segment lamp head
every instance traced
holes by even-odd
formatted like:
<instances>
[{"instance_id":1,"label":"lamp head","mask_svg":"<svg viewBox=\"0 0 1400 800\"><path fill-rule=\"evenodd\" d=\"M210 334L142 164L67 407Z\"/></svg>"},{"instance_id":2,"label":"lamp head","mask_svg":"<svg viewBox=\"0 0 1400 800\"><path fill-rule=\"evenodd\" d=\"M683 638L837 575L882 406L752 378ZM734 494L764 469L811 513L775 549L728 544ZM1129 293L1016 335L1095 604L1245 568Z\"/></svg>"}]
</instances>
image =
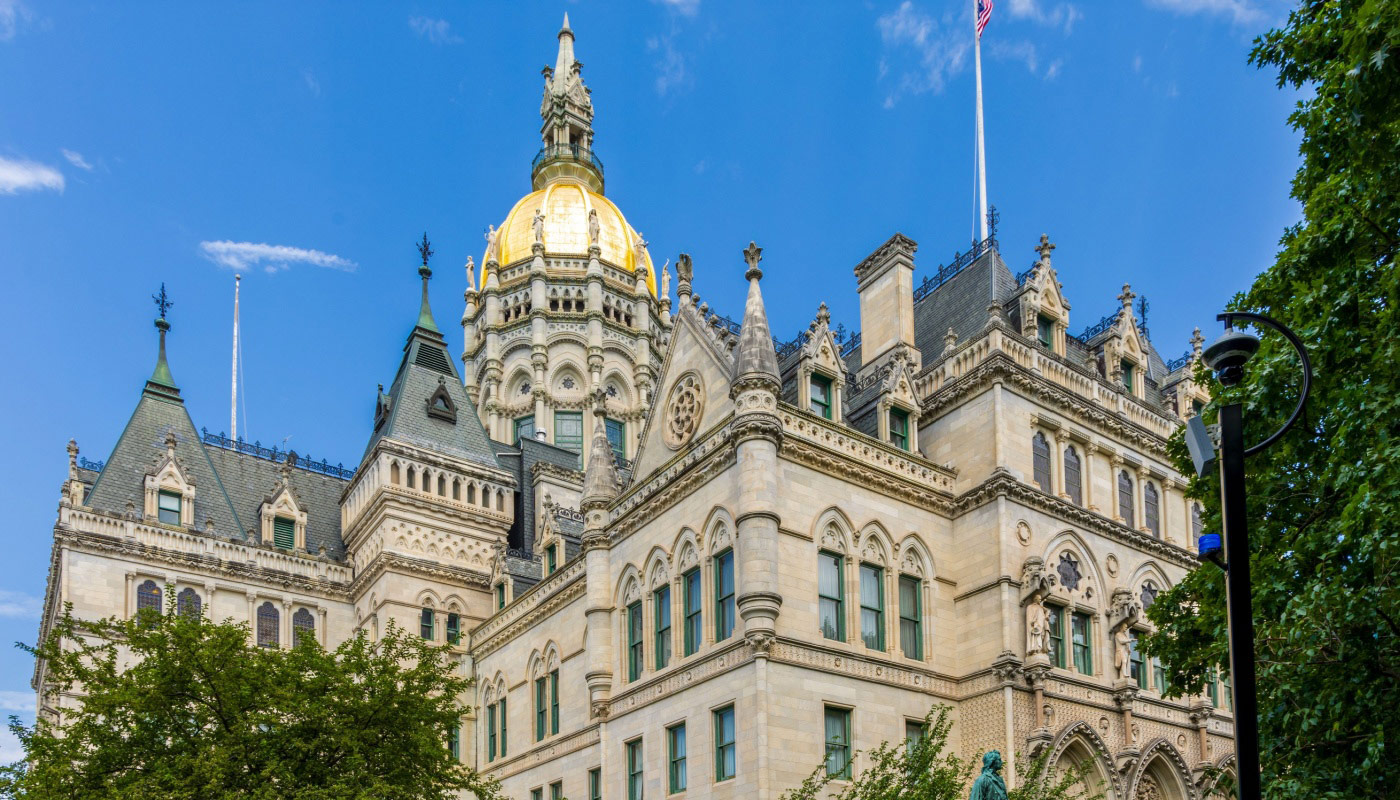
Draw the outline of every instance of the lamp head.
<instances>
[{"instance_id":1,"label":"lamp head","mask_svg":"<svg viewBox=\"0 0 1400 800\"><path fill-rule=\"evenodd\" d=\"M1243 366L1259 349L1260 343L1256 337L1228 327L1221 337L1204 349L1202 359L1217 375L1222 384L1226 386L1234 386L1243 378Z\"/></svg>"}]
</instances>

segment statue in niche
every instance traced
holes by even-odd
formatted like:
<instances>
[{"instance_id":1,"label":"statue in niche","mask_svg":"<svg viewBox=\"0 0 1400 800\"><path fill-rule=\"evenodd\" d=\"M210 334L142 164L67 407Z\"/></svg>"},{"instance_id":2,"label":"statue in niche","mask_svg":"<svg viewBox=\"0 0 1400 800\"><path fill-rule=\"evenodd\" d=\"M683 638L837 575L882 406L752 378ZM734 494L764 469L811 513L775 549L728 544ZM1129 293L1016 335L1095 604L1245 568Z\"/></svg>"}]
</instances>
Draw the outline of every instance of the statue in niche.
<instances>
[{"instance_id":1,"label":"statue in niche","mask_svg":"<svg viewBox=\"0 0 1400 800\"><path fill-rule=\"evenodd\" d=\"M1113 633L1114 653L1114 665L1120 680L1127 680L1131 678L1131 636L1127 625L1123 625L1116 628Z\"/></svg>"},{"instance_id":2,"label":"statue in niche","mask_svg":"<svg viewBox=\"0 0 1400 800\"><path fill-rule=\"evenodd\" d=\"M595 245L599 244L600 230L600 224L596 209L590 209L588 217L588 232L590 244Z\"/></svg>"},{"instance_id":3,"label":"statue in niche","mask_svg":"<svg viewBox=\"0 0 1400 800\"><path fill-rule=\"evenodd\" d=\"M532 227L534 235L534 240L536 244L543 244L544 226L545 216L538 207L532 219Z\"/></svg>"},{"instance_id":4,"label":"statue in niche","mask_svg":"<svg viewBox=\"0 0 1400 800\"><path fill-rule=\"evenodd\" d=\"M984 754L982 771L974 783L968 800L1007 800L1007 793L1004 780L1000 774L1003 764L1002 758L998 750L991 750Z\"/></svg>"},{"instance_id":5,"label":"statue in niche","mask_svg":"<svg viewBox=\"0 0 1400 800\"><path fill-rule=\"evenodd\" d=\"M1026 648L1027 656L1039 654L1049 654L1049 638L1050 616L1049 611L1038 598L1026 606L1027 643Z\"/></svg>"}]
</instances>

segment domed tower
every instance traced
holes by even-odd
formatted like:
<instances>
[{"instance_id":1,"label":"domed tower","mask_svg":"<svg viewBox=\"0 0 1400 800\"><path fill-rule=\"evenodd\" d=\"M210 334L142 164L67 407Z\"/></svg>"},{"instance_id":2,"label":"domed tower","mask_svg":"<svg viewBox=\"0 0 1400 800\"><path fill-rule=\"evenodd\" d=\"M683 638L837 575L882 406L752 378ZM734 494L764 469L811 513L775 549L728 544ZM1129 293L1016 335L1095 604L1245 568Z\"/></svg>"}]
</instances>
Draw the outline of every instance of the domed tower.
<instances>
[{"instance_id":1,"label":"domed tower","mask_svg":"<svg viewBox=\"0 0 1400 800\"><path fill-rule=\"evenodd\" d=\"M608 441L622 460L633 456L671 325L664 274L658 299L658 278L643 238L604 194L604 167L593 151L593 104L574 54L574 37L566 14L559 34L557 63L543 70L542 147L531 164L532 191L516 202L500 224L489 229L478 285L473 264L468 262L463 361L465 380L491 437L512 444L523 436L537 437L580 454L580 469L592 445L589 440L591 395L600 388L605 395Z\"/></svg>"}]
</instances>

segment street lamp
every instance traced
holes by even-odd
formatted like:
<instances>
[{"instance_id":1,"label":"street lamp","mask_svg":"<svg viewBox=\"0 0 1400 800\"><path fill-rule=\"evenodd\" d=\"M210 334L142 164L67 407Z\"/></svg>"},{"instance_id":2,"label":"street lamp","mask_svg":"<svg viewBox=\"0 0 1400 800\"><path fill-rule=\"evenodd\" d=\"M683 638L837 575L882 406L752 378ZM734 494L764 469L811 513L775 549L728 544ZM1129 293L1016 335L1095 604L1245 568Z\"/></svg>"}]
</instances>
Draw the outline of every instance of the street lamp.
<instances>
[{"instance_id":1,"label":"street lamp","mask_svg":"<svg viewBox=\"0 0 1400 800\"><path fill-rule=\"evenodd\" d=\"M1286 327L1265 315L1243 312L1228 312L1217 316L1226 326L1224 334L1203 351L1202 357L1224 387L1236 386L1243 378L1243 367L1259 349L1259 339L1234 329L1234 322L1241 320L1272 328L1285 337L1299 355L1303 371L1303 381L1298 403L1286 423L1260 443L1246 448L1243 433L1243 405L1238 402L1222 405L1219 411L1219 465L1221 484L1224 562L1220 560L1221 543L1219 535L1202 535L1198 544L1200 554L1225 568L1227 579L1227 616L1238 775L1238 797L1242 800L1260 800L1261 792L1254 638L1246 506L1244 458L1271 446L1297 421L1303 410L1310 390L1311 369L1306 350L1296 335ZM1217 454L1199 414L1189 421L1186 439L1199 476Z\"/></svg>"}]
</instances>

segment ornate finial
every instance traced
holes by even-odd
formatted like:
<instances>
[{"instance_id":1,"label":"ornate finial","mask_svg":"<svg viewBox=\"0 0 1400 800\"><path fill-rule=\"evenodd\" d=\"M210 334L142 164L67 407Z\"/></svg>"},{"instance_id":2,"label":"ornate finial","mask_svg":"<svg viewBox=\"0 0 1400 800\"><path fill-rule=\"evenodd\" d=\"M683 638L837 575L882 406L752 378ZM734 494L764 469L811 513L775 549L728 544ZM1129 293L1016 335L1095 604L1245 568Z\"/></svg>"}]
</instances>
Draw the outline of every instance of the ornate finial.
<instances>
[{"instance_id":1,"label":"ornate finial","mask_svg":"<svg viewBox=\"0 0 1400 800\"><path fill-rule=\"evenodd\" d=\"M1040 236L1039 244L1033 249L1039 254L1041 263L1050 264L1050 254L1056 247L1049 239L1048 235L1043 233Z\"/></svg>"},{"instance_id":2,"label":"ornate finial","mask_svg":"<svg viewBox=\"0 0 1400 800\"><path fill-rule=\"evenodd\" d=\"M164 320L167 312L173 305L173 301L169 300L163 281L158 295L153 294L152 298L156 305L159 311L159 319Z\"/></svg>"},{"instance_id":3,"label":"ornate finial","mask_svg":"<svg viewBox=\"0 0 1400 800\"><path fill-rule=\"evenodd\" d=\"M956 345L958 338L957 334L953 328L949 327L944 337L944 341L945 347L944 352L946 353L952 350Z\"/></svg>"},{"instance_id":4,"label":"ornate finial","mask_svg":"<svg viewBox=\"0 0 1400 800\"><path fill-rule=\"evenodd\" d=\"M829 325L830 319L830 315L828 307L824 302L820 302L816 318L816 322L820 325Z\"/></svg>"},{"instance_id":5,"label":"ornate finial","mask_svg":"<svg viewBox=\"0 0 1400 800\"><path fill-rule=\"evenodd\" d=\"M1199 360L1201 357L1204 339L1198 326L1193 330L1193 334L1190 339L1190 343L1192 347L1192 356L1194 360Z\"/></svg>"},{"instance_id":6,"label":"ornate finial","mask_svg":"<svg viewBox=\"0 0 1400 800\"><path fill-rule=\"evenodd\" d=\"M1139 328L1144 337L1148 337L1147 314L1149 307L1147 297L1143 296L1138 299L1138 306Z\"/></svg>"},{"instance_id":7,"label":"ornate finial","mask_svg":"<svg viewBox=\"0 0 1400 800\"><path fill-rule=\"evenodd\" d=\"M421 240L417 245L417 249L421 259L423 268L428 268L429 260L434 253L425 231Z\"/></svg>"},{"instance_id":8,"label":"ornate finial","mask_svg":"<svg viewBox=\"0 0 1400 800\"><path fill-rule=\"evenodd\" d=\"M748 265L745 275L746 280L751 280L761 279L762 273L758 265L762 258L762 248L758 247L754 241L751 241L748 247L742 251L745 260Z\"/></svg>"},{"instance_id":9,"label":"ornate finial","mask_svg":"<svg viewBox=\"0 0 1400 800\"><path fill-rule=\"evenodd\" d=\"M173 455L177 445L177 439L173 431L167 431L164 438L164 443L168 454Z\"/></svg>"},{"instance_id":10,"label":"ornate finial","mask_svg":"<svg viewBox=\"0 0 1400 800\"><path fill-rule=\"evenodd\" d=\"M987 239L993 241L996 239L998 225L1000 217L995 205L989 205L986 213L987 231Z\"/></svg>"},{"instance_id":11,"label":"ornate finial","mask_svg":"<svg viewBox=\"0 0 1400 800\"><path fill-rule=\"evenodd\" d=\"M605 415L606 411L606 407L607 395L606 390L600 386L593 391L593 408L595 415Z\"/></svg>"},{"instance_id":12,"label":"ornate finial","mask_svg":"<svg viewBox=\"0 0 1400 800\"><path fill-rule=\"evenodd\" d=\"M1121 303L1123 309L1130 311L1132 303L1137 295L1131 291L1130 284L1126 283L1122 286L1122 291L1117 298Z\"/></svg>"}]
</instances>

